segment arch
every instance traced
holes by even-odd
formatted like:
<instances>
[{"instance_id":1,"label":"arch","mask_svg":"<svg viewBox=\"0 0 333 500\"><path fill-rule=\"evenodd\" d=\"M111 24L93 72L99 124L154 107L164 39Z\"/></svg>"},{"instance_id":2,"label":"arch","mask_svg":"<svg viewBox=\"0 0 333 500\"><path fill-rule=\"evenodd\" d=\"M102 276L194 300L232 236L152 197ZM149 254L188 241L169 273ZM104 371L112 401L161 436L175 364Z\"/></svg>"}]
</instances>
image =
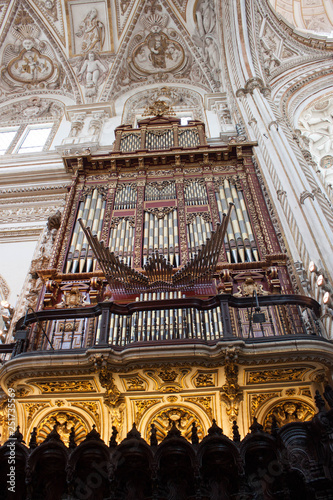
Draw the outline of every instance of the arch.
<instances>
[{"instance_id":1,"label":"arch","mask_svg":"<svg viewBox=\"0 0 333 500\"><path fill-rule=\"evenodd\" d=\"M27 436L29 436L35 426L37 427L38 437L38 441L45 439L48 434L52 429L55 423L59 422L57 429L64 443L68 445L69 434L72 427L74 426L76 437L76 444L81 443L84 439L86 435L92 428L95 423L91 416L86 412L77 409L73 410L72 408L61 407L60 409L52 409L48 408L36 415L31 422Z\"/></svg>"},{"instance_id":2,"label":"arch","mask_svg":"<svg viewBox=\"0 0 333 500\"><path fill-rule=\"evenodd\" d=\"M277 421L278 427L280 427L291 422L301 422L309 420L314 416L315 412L313 405L303 399L291 397L293 398L278 398L272 402L271 400L261 408L258 417L263 424L265 431L269 432L271 428L271 419L274 414Z\"/></svg>"},{"instance_id":3,"label":"arch","mask_svg":"<svg viewBox=\"0 0 333 500\"><path fill-rule=\"evenodd\" d=\"M140 424L140 430L144 438L149 443L151 424L156 422L156 418L160 421L157 427L157 438L159 442L164 438L171 427L171 424L166 420L169 418L176 422L180 422L181 426L177 425L182 434L182 436L189 440L191 436L191 426L194 421L198 427L199 440L203 438L211 424L211 422L207 414L200 407L187 403L177 402L171 405L166 403L159 405L155 405L146 412ZM169 413L172 417L167 417ZM183 418L183 424L181 421Z\"/></svg>"},{"instance_id":4,"label":"arch","mask_svg":"<svg viewBox=\"0 0 333 500\"><path fill-rule=\"evenodd\" d=\"M243 471L240 455L236 445L226 436L222 434L220 435L215 434L206 436L199 445L197 454L197 458L203 483L206 484L212 498L216 498L220 495L218 498L228 498L234 495L237 495L240 485L239 479Z\"/></svg>"},{"instance_id":5,"label":"arch","mask_svg":"<svg viewBox=\"0 0 333 500\"><path fill-rule=\"evenodd\" d=\"M27 461L27 469L26 481L30 495L35 499L56 500L66 493L67 488L66 479L66 470L68 450L62 442L51 438L33 450ZM54 476L58 478L54 482Z\"/></svg>"},{"instance_id":6,"label":"arch","mask_svg":"<svg viewBox=\"0 0 333 500\"><path fill-rule=\"evenodd\" d=\"M135 125L136 118L142 116L148 106L152 104L157 100L164 100L173 110L179 116L183 113L192 113L192 118L202 121L207 125L207 120L204 111L202 92L190 88L173 85L167 86L160 86L153 86L147 90L147 89L137 92L132 95L122 96L121 100L126 99L124 103L122 118L122 123ZM116 105L117 108L117 100Z\"/></svg>"}]
</instances>

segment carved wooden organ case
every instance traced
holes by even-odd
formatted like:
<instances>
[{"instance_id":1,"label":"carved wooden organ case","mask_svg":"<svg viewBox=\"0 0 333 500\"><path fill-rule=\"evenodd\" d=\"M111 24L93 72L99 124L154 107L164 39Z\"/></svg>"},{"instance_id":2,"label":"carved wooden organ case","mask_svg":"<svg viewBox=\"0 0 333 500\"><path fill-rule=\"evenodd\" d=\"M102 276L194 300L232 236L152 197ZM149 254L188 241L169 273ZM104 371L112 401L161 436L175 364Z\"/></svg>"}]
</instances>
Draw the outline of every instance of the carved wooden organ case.
<instances>
[{"instance_id":1,"label":"carved wooden organ case","mask_svg":"<svg viewBox=\"0 0 333 500\"><path fill-rule=\"evenodd\" d=\"M108 311L107 327L103 326L101 311L90 319L76 319L66 326L66 322L50 321L49 334L54 340L58 333L58 347L64 347L65 330L72 332L66 347L83 346L99 342L122 345L134 340L143 341L165 338L196 337L213 340L225 334L225 306L227 298L230 314L230 300L248 298L248 309L234 309L230 319L229 334L238 336L257 335L249 323L249 311L255 291L262 299L273 294L294 294L292 282L288 273L286 252L282 252L276 229L273 224L263 182L253 160L253 143L232 141L225 145L207 145L203 122L193 121L182 127L179 119L161 116L142 120L137 128L125 125L117 128L114 149L107 155L94 155L89 152L64 158L67 171L74 175L55 245L50 269L44 269L39 272L45 283L38 308L48 310L64 310L90 308L96 305L112 304ZM298 311L291 310L289 319L272 305L265 308L265 322L258 327L259 334L272 335L297 323ZM88 227L108 252L108 276L96 257L84 231ZM211 242L231 204L232 208L223 236L223 244L212 247ZM198 257L206 254L207 245L211 245L210 261ZM203 305L208 300L217 302L211 309ZM195 299L200 306L189 307L189 301ZM138 311L146 305L149 309ZM101 328L108 331L102 335Z\"/></svg>"}]
</instances>

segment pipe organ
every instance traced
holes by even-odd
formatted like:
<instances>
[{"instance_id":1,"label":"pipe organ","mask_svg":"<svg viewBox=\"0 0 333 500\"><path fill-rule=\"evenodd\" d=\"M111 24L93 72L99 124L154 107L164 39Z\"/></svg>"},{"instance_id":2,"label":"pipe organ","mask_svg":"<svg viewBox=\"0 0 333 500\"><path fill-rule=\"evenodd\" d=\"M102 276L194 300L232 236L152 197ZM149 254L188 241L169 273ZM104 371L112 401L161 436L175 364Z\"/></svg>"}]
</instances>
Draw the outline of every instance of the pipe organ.
<instances>
[{"instance_id":1,"label":"pipe organ","mask_svg":"<svg viewBox=\"0 0 333 500\"><path fill-rule=\"evenodd\" d=\"M103 224L106 202L105 191L97 187L86 190L82 190L81 197L79 202L77 216L66 261L66 273L82 273L83 271L90 272L94 270L95 265L95 261L90 248L78 221L80 218L86 224L100 237Z\"/></svg>"},{"instance_id":2,"label":"pipe organ","mask_svg":"<svg viewBox=\"0 0 333 500\"><path fill-rule=\"evenodd\" d=\"M142 120L136 130L127 125L118 127L113 151L108 156L96 157L89 155L68 157L64 159L67 170L74 173L66 217L63 221L52 264L60 278L49 280L43 298L46 308L57 304L72 280L84 280L84 286L88 291L82 303L91 304L101 300L145 300L158 294L166 300L167 293L182 293L209 297L219 291L244 295L262 291L291 290L287 275L282 269L284 258L268 213L252 159L252 145L246 143L223 146L207 146L203 123L194 121L183 127L177 118L159 116ZM153 317L132 318L131 328L164 328L166 317L159 319L162 312ZM83 228L89 227L96 240L104 242L100 252L101 261L97 261L93 242L89 243ZM218 312L216 317L200 319L193 313L193 320L197 326L208 321L211 326L219 321ZM126 329L120 316L116 328ZM224 240L220 244L216 242L216 230ZM190 319L187 312L179 326ZM142 273L138 279L133 268ZM218 229L221 222L225 227L222 232ZM215 251L219 252L218 258L212 257Z\"/></svg>"},{"instance_id":3,"label":"pipe organ","mask_svg":"<svg viewBox=\"0 0 333 500\"><path fill-rule=\"evenodd\" d=\"M225 240L225 246L228 262L251 262L259 260L259 255L255 240L252 226L242 190L233 179L221 178L218 181L218 187L216 191L216 197L220 219L222 218L222 214L226 213L229 203L234 203L235 209L231 215L231 221L228 225L227 234Z\"/></svg>"},{"instance_id":4,"label":"pipe organ","mask_svg":"<svg viewBox=\"0 0 333 500\"><path fill-rule=\"evenodd\" d=\"M160 186L158 182L146 183L144 194L142 256L142 265L146 264L148 258L156 250L167 258L175 268L180 265L179 238L179 213L175 181L164 181ZM225 253L229 263L253 262L260 260L254 232L243 191L234 180L223 177L216 177L216 186L215 194L219 217L222 222L222 215L226 213L231 202L234 206L225 239ZM105 192L101 193L97 187L83 191L77 212L77 217L66 261L66 273L92 272L95 266L93 257L78 223L80 217L86 226L90 226L93 232L100 236L105 215L106 199ZM137 186L133 183L120 183L117 187L108 232L108 245L113 252L131 265L133 261L137 196ZM213 227L205 180L200 178L196 180L188 180L184 182L184 192L185 205L190 208L186 211L186 234L188 249L188 259L194 255L210 236ZM195 207L201 211L191 211L191 207Z\"/></svg>"},{"instance_id":5,"label":"pipe organ","mask_svg":"<svg viewBox=\"0 0 333 500\"><path fill-rule=\"evenodd\" d=\"M146 210L144 214L144 228L143 247L142 251L143 257L143 265L147 264L147 259L156 251L162 255L175 267L179 267L179 249L178 226L177 208L173 208L160 210L152 208Z\"/></svg>"},{"instance_id":6,"label":"pipe organ","mask_svg":"<svg viewBox=\"0 0 333 500\"><path fill-rule=\"evenodd\" d=\"M46 435L44 420L49 418L50 444L64 447L56 436L56 427L69 442L73 458L79 448L80 432L72 426L75 417L91 423L93 441L105 450L98 437L100 433L111 442L108 454L118 455L116 439L133 448L133 441L140 443L137 430L128 434L128 423L135 421L142 435L153 437L153 424L164 421L172 444L180 433L187 439L184 425L191 429L197 444L198 434L186 415L201 415L211 443L230 434L237 420L245 435L254 416L267 421L263 413L258 413L256 404L266 404L266 415L270 415L272 399L277 406L276 415L281 415L281 400L290 407L290 399L295 394L295 408L317 384L324 371L325 362L303 361L309 350L309 338L321 341L320 306L313 299L295 294L287 263L287 256L262 189L262 180L253 161L253 143L232 141L228 144L207 145L202 122L192 122L182 128L178 119L159 116L141 121L135 130L128 125L117 127L114 150L107 155L84 154L65 157L64 161L72 181L48 269L37 270L44 284L36 310L18 320L12 377L3 379L13 381L26 376L29 394L17 391L19 413L27 422L24 439L34 435ZM32 371L32 362L44 363L43 370ZM151 449L161 450L167 442L160 447L151 439ZM211 423L219 430L215 437L209 430ZM112 497L118 498L121 488L112 489ZM276 373L282 373L284 385L279 385ZM263 387L250 380L250 376L262 381ZM293 360L286 364L289 349ZM90 500L97 496L93 487ZM201 450L204 441L194 448ZM216 427L215 416L222 427Z\"/></svg>"}]
</instances>

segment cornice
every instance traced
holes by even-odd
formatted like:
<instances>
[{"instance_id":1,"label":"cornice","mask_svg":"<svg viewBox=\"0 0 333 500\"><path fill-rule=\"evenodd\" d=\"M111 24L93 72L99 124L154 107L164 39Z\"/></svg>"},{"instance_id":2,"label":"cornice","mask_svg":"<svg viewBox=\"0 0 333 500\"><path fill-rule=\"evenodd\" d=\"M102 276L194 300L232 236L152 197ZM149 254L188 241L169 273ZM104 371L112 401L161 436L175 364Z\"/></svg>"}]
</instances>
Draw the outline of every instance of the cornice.
<instances>
[{"instance_id":1,"label":"cornice","mask_svg":"<svg viewBox=\"0 0 333 500\"><path fill-rule=\"evenodd\" d=\"M106 361L109 369L114 372L125 372L139 368L160 367L165 364L175 366L196 366L213 367L222 366L230 356L236 357L239 364L245 366L276 365L305 362L315 362L329 368L333 368L333 347L331 342L321 338L297 339L283 339L279 339L256 342L247 342L237 339L226 342L219 342L212 346L201 344L176 344L141 347L130 347L120 351L110 348L92 348L80 353L70 352L59 353L39 352L23 354L9 360L2 366L0 371L1 385L4 390L24 378L68 377L73 375L79 378L95 372L94 365L99 360Z\"/></svg>"},{"instance_id":2,"label":"cornice","mask_svg":"<svg viewBox=\"0 0 333 500\"><path fill-rule=\"evenodd\" d=\"M0 230L0 239L2 243L9 243L29 241L37 241L41 233L44 229L45 225L45 218L38 226L30 227L15 227L10 229L6 229Z\"/></svg>"}]
</instances>

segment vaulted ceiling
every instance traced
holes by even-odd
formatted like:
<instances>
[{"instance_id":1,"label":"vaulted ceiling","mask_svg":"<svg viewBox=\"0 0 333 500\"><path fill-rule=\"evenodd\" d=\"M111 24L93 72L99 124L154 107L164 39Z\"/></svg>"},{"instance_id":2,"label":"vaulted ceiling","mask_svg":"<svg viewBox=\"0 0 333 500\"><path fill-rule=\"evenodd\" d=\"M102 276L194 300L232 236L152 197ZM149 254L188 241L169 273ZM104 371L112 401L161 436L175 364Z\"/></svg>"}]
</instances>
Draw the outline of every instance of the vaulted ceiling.
<instances>
[{"instance_id":1,"label":"vaulted ceiling","mask_svg":"<svg viewBox=\"0 0 333 500\"><path fill-rule=\"evenodd\" d=\"M59 94L76 104L110 100L127 90L151 83L170 83L175 82L201 88L206 92L219 92L223 86L220 80L220 37L214 3L204 0L195 8L194 1L182 0L116 0L111 2L107 0L73 0L63 1L57 0L13 1L0 0L1 46L0 53L1 63L0 104L12 96L37 91L39 95L51 93Z\"/></svg>"},{"instance_id":2,"label":"vaulted ceiling","mask_svg":"<svg viewBox=\"0 0 333 500\"><path fill-rule=\"evenodd\" d=\"M319 33L331 33L333 30L333 3L329 0L269 0L272 6L278 14L282 15L288 22L300 30L311 31Z\"/></svg>"}]
</instances>

